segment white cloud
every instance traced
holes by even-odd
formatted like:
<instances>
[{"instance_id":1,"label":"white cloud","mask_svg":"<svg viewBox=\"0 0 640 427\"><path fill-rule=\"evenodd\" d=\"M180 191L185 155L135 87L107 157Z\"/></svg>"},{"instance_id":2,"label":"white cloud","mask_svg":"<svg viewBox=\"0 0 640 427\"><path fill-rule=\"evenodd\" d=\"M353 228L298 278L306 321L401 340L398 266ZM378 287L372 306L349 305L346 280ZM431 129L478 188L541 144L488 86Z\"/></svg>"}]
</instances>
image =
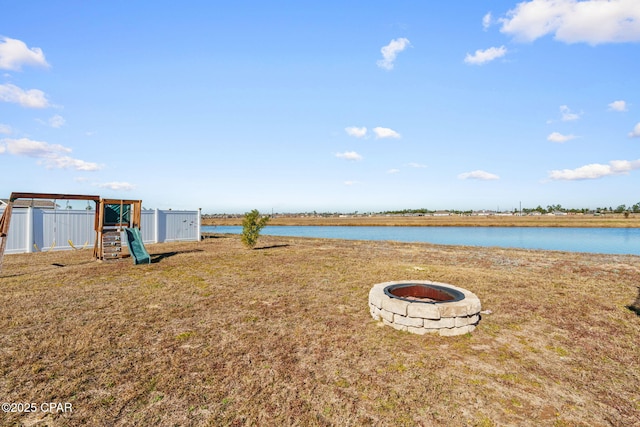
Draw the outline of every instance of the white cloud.
<instances>
[{"instance_id":1,"label":"white cloud","mask_svg":"<svg viewBox=\"0 0 640 427\"><path fill-rule=\"evenodd\" d=\"M477 65L481 65L483 64L504 56L507 52L507 49L503 46L498 47L500 48L492 47L485 50L476 50L474 54L472 55L468 53L467 54L464 60L465 63Z\"/></svg>"},{"instance_id":2,"label":"white cloud","mask_svg":"<svg viewBox=\"0 0 640 427\"><path fill-rule=\"evenodd\" d=\"M349 181L344 181L344 185L351 186L358 184L360 183L358 181L354 181L348 180Z\"/></svg>"},{"instance_id":3,"label":"white cloud","mask_svg":"<svg viewBox=\"0 0 640 427\"><path fill-rule=\"evenodd\" d=\"M393 138L397 139L401 137L399 133L389 128L379 127L372 128L376 138L376 139ZM350 136L358 138L362 138L366 137L368 133L368 129L365 127L345 127L345 132Z\"/></svg>"},{"instance_id":4,"label":"white cloud","mask_svg":"<svg viewBox=\"0 0 640 427\"><path fill-rule=\"evenodd\" d=\"M558 143L563 143L571 140L576 138L576 136L571 134L569 135L564 135L560 133L556 132L552 132L547 138L548 141Z\"/></svg>"},{"instance_id":5,"label":"white cloud","mask_svg":"<svg viewBox=\"0 0 640 427\"><path fill-rule=\"evenodd\" d=\"M608 104L609 110L614 111L622 112L626 112L627 110L627 105L625 101L623 100L618 100Z\"/></svg>"},{"instance_id":6,"label":"white cloud","mask_svg":"<svg viewBox=\"0 0 640 427\"><path fill-rule=\"evenodd\" d=\"M640 137L640 122L636 124L633 130L629 133L629 137L633 138Z\"/></svg>"},{"instance_id":7,"label":"white cloud","mask_svg":"<svg viewBox=\"0 0 640 427\"><path fill-rule=\"evenodd\" d=\"M12 133L12 129L11 128L9 125L3 124L0 123L0 134L3 134L8 135Z\"/></svg>"},{"instance_id":8,"label":"white cloud","mask_svg":"<svg viewBox=\"0 0 640 427\"><path fill-rule=\"evenodd\" d=\"M50 144L46 142L31 140L27 138L13 139L6 138L0 141L1 145L5 147L7 152L11 154L32 157L44 157L55 153L66 152L71 152L71 149L70 149L58 144Z\"/></svg>"},{"instance_id":9,"label":"white cloud","mask_svg":"<svg viewBox=\"0 0 640 427\"><path fill-rule=\"evenodd\" d=\"M51 127L55 128L59 128L63 126L66 122L64 118L62 116L58 115L54 115L49 119L48 123Z\"/></svg>"},{"instance_id":10,"label":"white cloud","mask_svg":"<svg viewBox=\"0 0 640 427\"><path fill-rule=\"evenodd\" d=\"M0 153L6 153L18 156L22 156L39 159L38 163L43 165L48 168L71 169L86 171L93 171L101 169L98 164L77 159L68 156L64 153L71 153L71 149L58 144L50 144L46 142L32 140L27 138L15 139L6 138L0 141Z\"/></svg>"},{"instance_id":11,"label":"white cloud","mask_svg":"<svg viewBox=\"0 0 640 427\"><path fill-rule=\"evenodd\" d=\"M49 103L43 91L35 89L25 91L17 86L7 83L9 84L0 85L0 101L20 104L21 106L29 108L45 108L49 106Z\"/></svg>"},{"instance_id":12,"label":"white cloud","mask_svg":"<svg viewBox=\"0 0 640 427\"><path fill-rule=\"evenodd\" d=\"M354 151L346 151L348 152L338 153L335 156L339 158L351 161L357 161L362 160L363 157L361 155Z\"/></svg>"},{"instance_id":13,"label":"white cloud","mask_svg":"<svg viewBox=\"0 0 640 427\"><path fill-rule=\"evenodd\" d=\"M23 65L29 65L47 67L49 66L41 49L39 48L28 48L24 42L6 37L0 37L0 69L15 71L20 71Z\"/></svg>"},{"instance_id":14,"label":"white cloud","mask_svg":"<svg viewBox=\"0 0 640 427\"><path fill-rule=\"evenodd\" d=\"M568 106L564 105L563 104L560 108L561 113L562 117L561 120L564 121L572 121L577 120L580 118L580 114L576 113L574 113L570 110Z\"/></svg>"},{"instance_id":15,"label":"white cloud","mask_svg":"<svg viewBox=\"0 0 640 427\"><path fill-rule=\"evenodd\" d=\"M567 43L577 43L582 42L594 45L605 43L634 42L640 41L640 8L637 0L533 0L520 2L515 9L508 11L505 17L498 20L502 23L501 32L514 36L517 40L530 42L549 34L553 34L555 39Z\"/></svg>"},{"instance_id":16,"label":"white cloud","mask_svg":"<svg viewBox=\"0 0 640 427\"><path fill-rule=\"evenodd\" d=\"M617 173L625 173L633 170L640 169L640 159L633 161L621 160L617 160L609 161L613 171Z\"/></svg>"},{"instance_id":17,"label":"white cloud","mask_svg":"<svg viewBox=\"0 0 640 427\"><path fill-rule=\"evenodd\" d=\"M89 162L83 160L72 158L68 156L50 155L41 160L40 163L44 165L48 168L65 169L72 169L80 171L95 171L101 169L101 168L97 163Z\"/></svg>"},{"instance_id":18,"label":"white cloud","mask_svg":"<svg viewBox=\"0 0 640 427\"><path fill-rule=\"evenodd\" d=\"M357 138L361 138L366 136L367 132L367 128L365 127L347 127L346 129L345 127L345 132L349 135Z\"/></svg>"},{"instance_id":19,"label":"white cloud","mask_svg":"<svg viewBox=\"0 0 640 427\"><path fill-rule=\"evenodd\" d=\"M485 14L482 20L482 24L483 28L485 31L491 26L492 22L492 14L491 12L487 12L489 13Z\"/></svg>"},{"instance_id":20,"label":"white cloud","mask_svg":"<svg viewBox=\"0 0 640 427\"><path fill-rule=\"evenodd\" d=\"M127 182L108 182L106 183L98 184L98 187L103 188L109 189L117 191L132 191L135 187L136 186Z\"/></svg>"},{"instance_id":21,"label":"white cloud","mask_svg":"<svg viewBox=\"0 0 640 427\"><path fill-rule=\"evenodd\" d=\"M389 128L377 127L376 126L373 130L376 135L376 139L392 138L398 139L402 136L399 133Z\"/></svg>"},{"instance_id":22,"label":"white cloud","mask_svg":"<svg viewBox=\"0 0 640 427\"><path fill-rule=\"evenodd\" d=\"M414 168L426 168L427 166L423 164L412 162L408 163L408 166Z\"/></svg>"},{"instance_id":23,"label":"white cloud","mask_svg":"<svg viewBox=\"0 0 640 427\"><path fill-rule=\"evenodd\" d=\"M394 62L398 53L406 49L406 47L410 46L410 41L405 38L400 38L394 39L387 45L381 48L381 52L383 56L383 59L377 61L377 66L391 71L394 67Z\"/></svg>"},{"instance_id":24,"label":"white cloud","mask_svg":"<svg viewBox=\"0 0 640 427\"><path fill-rule=\"evenodd\" d=\"M392 168L394 169L390 169L386 172L389 174L395 174L400 172L400 170L398 169Z\"/></svg>"},{"instance_id":25,"label":"white cloud","mask_svg":"<svg viewBox=\"0 0 640 427\"><path fill-rule=\"evenodd\" d=\"M640 159L632 161L620 160L609 161L609 164L590 164L574 169L552 170L554 171L549 172L549 178L553 180L577 180L596 179L613 175L625 174L633 170L640 169Z\"/></svg>"},{"instance_id":26,"label":"white cloud","mask_svg":"<svg viewBox=\"0 0 640 427\"><path fill-rule=\"evenodd\" d=\"M465 179L488 180L498 180L500 176L481 170L477 170L468 172L457 175L459 179Z\"/></svg>"}]
</instances>

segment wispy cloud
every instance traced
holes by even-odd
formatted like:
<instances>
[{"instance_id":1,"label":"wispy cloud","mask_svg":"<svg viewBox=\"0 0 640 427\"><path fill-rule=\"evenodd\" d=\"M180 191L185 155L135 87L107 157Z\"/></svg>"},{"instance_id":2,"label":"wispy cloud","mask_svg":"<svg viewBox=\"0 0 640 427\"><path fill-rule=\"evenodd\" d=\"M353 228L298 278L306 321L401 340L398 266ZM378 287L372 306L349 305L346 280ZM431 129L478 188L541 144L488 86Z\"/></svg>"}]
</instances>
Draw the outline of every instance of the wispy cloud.
<instances>
[{"instance_id":1,"label":"wispy cloud","mask_svg":"<svg viewBox=\"0 0 640 427\"><path fill-rule=\"evenodd\" d=\"M398 38L393 40L387 45L382 47L381 51L383 59L377 61L378 67L388 70L392 70L394 67L394 62L396 58L398 53L403 51L410 45L410 41L405 38Z\"/></svg>"},{"instance_id":2,"label":"wispy cloud","mask_svg":"<svg viewBox=\"0 0 640 427\"><path fill-rule=\"evenodd\" d=\"M412 162L408 163L408 166L414 168L426 168L427 166L423 164Z\"/></svg>"},{"instance_id":3,"label":"wispy cloud","mask_svg":"<svg viewBox=\"0 0 640 427\"><path fill-rule=\"evenodd\" d=\"M60 128L66 124L66 120L61 116L59 115L55 115L46 120L37 119L35 120L42 124L48 126L49 126L53 128Z\"/></svg>"},{"instance_id":4,"label":"wispy cloud","mask_svg":"<svg viewBox=\"0 0 640 427\"><path fill-rule=\"evenodd\" d=\"M350 136L352 136L358 138L362 138L366 136L367 134L367 128L365 127L352 127L354 126L345 128L345 132Z\"/></svg>"},{"instance_id":5,"label":"wispy cloud","mask_svg":"<svg viewBox=\"0 0 640 427\"><path fill-rule=\"evenodd\" d=\"M131 184L127 182L108 182L106 183L98 184L98 187L117 191L131 191L135 189L135 185Z\"/></svg>"},{"instance_id":6,"label":"wispy cloud","mask_svg":"<svg viewBox=\"0 0 640 427\"><path fill-rule=\"evenodd\" d=\"M3 69L13 71L20 71L24 65L38 66L43 67L49 67L41 48L28 48L26 44L19 40L6 37L0 37L0 69Z\"/></svg>"},{"instance_id":7,"label":"wispy cloud","mask_svg":"<svg viewBox=\"0 0 640 427\"><path fill-rule=\"evenodd\" d=\"M574 169L552 170L554 171L549 172L549 178L553 180L581 180L602 178L607 176L625 174L634 170L640 169L640 159L632 161L622 160L617 160L611 161L607 164L590 164Z\"/></svg>"},{"instance_id":8,"label":"wispy cloud","mask_svg":"<svg viewBox=\"0 0 640 427\"><path fill-rule=\"evenodd\" d=\"M483 16L482 23L483 28L486 32L491 25L493 21L491 12L489 12Z\"/></svg>"},{"instance_id":9,"label":"wispy cloud","mask_svg":"<svg viewBox=\"0 0 640 427\"><path fill-rule=\"evenodd\" d=\"M608 108L610 111L625 112L627 111L627 105L625 101L623 100L618 100L608 104Z\"/></svg>"},{"instance_id":10,"label":"wispy cloud","mask_svg":"<svg viewBox=\"0 0 640 427\"><path fill-rule=\"evenodd\" d=\"M571 134L569 135L564 135L560 133L556 132L552 132L547 138L548 141L556 143L564 143L571 140L576 138L576 136Z\"/></svg>"},{"instance_id":11,"label":"wispy cloud","mask_svg":"<svg viewBox=\"0 0 640 427\"><path fill-rule=\"evenodd\" d=\"M640 122L636 124L633 130L629 133L629 137L634 138L640 137Z\"/></svg>"},{"instance_id":12,"label":"wispy cloud","mask_svg":"<svg viewBox=\"0 0 640 427\"><path fill-rule=\"evenodd\" d=\"M53 115L48 121L49 126L53 127L54 128L59 128L63 126L66 122L64 118L62 116L58 115Z\"/></svg>"},{"instance_id":13,"label":"wispy cloud","mask_svg":"<svg viewBox=\"0 0 640 427\"><path fill-rule=\"evenodd\" d=\"M46 142L33 140L27 138L15 139L5 138L0 141L0 154L8 154L38 159L38 163L43 165L48 168L65 169L72 169L80 171L94 171L102 168L96 163L88 162L65 155L73 150L58 144L50 144Z\"/></svg>"},{"instance_id":14,"label":"wispy cloud","mask_svg":"<svg viewBox=\"0 0 640 427\"><path fill-rule=\"evenodd\" d=\"M363 159L361 155L354 151L348 151L346 152L341 153L337 153L334 155L338 158L339 158L351 161L359 161Z\"/></svg>"},{"instance_id":15,"label":"wispy cloud","mask_svg":"<svg viewBox=\"0 0 640 427\"><path fill-rule=\"evenodd\" d=\"M12 129L9 125L3 124L0 123L0 134L3 134L8 135L12 133Z\"/></svg>"},{"instance_id":16,"label":"wispy cloud","mask_svg":"<svg viewBox=\"0 0 640 427\"><path fill-rule=\"evenodd\" d=\"M578 43L582 42L594 45L605 43L635 42L640 41L640 11L637 0L587 0L583 1L571 0L532 0L518 3L515 9L509 10L503 18L499 19L502 25L501 32L508 34L521 41L530 42L552 33L555 39L567 43Z\"/></svg>"},{"instance_id":17,"label":"wispy cloud","mask_svg":"<svg viewBox=\"0 0 640 427\"><path fill-rule=\"evenodd\" d=\"M468 179L483 180L498 180L500 176L481 170L477 170L469 172L463 173L458 175L458 178L464 180Z\"/></svg>"},{"instance_id":18,"label":"wispy cloud","mask_svg":"<svg viewBox=\"0 0 640 427\"><path fill-rule=\"evenodd\" d=\"M572 112L568 106L566 105L562 105L561 107L560 105L561 116L561 120L566 122L567 121L574 121L579 119L581 114Z\"/></svg>"},{"instance_id":19,"label":"wispy cloud","mask_svg":"<svg viewBox=\"0 0 640 427\"><path fill-rule=\"evenodd\" d=\"M349 186L351 186L359 184L359 181L347 180L348 181L344 181L344 185Z\"/></svg>"},{"instance_id":20,"label":"wispy cloud","mask_svg":"<svg viewBox=\"0 0 640 427\"><path fill-rule=\"evenodd\" d=\"M401 135L397 132L389 128L380 127L376 127L372 130L375 134L377 139L392 138L397 139L401 138Z\"/></svg>"},{"instance_id":21,"label":"wispy cloud","mask_svg":"<svg viewBox=\"0 0 640 427\"><path fill-rule=\"evenodd\" d=\"M390 169L386 172L389 174L395 174L400 172L400 170L398 169L392 168L394 169Z\"/></svg>"},{"instance_id":22,"label":"wispy cloud","mask_svg":"<svg viewBox=\"0 0 640 427\"><path fill-rule=\"evenodd\" d=\"M504 45L499 47L492 47L485 50L476 50L473 55L468 53L467 54L464 60L465 63L476 65L481 65L499 58L504 56L508 52Z\"/></svg>"},{"instance_id":23,"label":"wispy cloud","mask_svg":"<svg viewBox=\"0 0 640 427\"><path fill-rule=\"evenodd\" d=\"M41 91L36 89L24 90L12 84L8 83L6 84L0 85L0 101L12 103L16 103L27 108L46 108L50 106L45 94Z\"/></svg>"}]
</instances>

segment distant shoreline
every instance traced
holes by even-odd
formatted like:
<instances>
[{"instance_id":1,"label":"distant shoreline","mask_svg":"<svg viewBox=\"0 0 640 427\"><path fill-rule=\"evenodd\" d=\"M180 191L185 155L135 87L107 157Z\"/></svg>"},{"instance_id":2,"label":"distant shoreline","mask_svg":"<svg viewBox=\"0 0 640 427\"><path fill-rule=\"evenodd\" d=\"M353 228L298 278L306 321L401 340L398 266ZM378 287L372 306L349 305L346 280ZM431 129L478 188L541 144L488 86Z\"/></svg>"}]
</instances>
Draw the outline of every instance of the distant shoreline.
<instances>
[{"instance_id":1,"label":"distant shoreline","mask_svg":"<svg viewBox=\"0 0 640 427\"><path fill-rule=\"evenodd\" d=\"M632 214L627 218L620 214L609 214L600 216L580 215L554 216L446 216L439 217L433 216L350 216L333 216L329 217L315 216L274 216L268 225L277 226L417 226L426 227L431 226L448 227L547 227L612 228L640 228L640 215ZM242 225L242 217L235 218L206 218L202 219L202 225Z\"/></svg>"}]
</instances>

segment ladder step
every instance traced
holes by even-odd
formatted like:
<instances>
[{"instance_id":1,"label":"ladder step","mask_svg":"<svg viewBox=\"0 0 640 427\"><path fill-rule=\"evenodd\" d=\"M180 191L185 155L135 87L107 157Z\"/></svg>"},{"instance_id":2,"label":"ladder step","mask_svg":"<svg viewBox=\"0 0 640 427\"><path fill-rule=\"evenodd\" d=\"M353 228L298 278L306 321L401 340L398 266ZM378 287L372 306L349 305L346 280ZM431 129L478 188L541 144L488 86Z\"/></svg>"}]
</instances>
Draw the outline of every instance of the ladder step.
<instances>
[{"instance_id":1,"label":"ladder step","mask_svg":"<svg viewBox=\"0 0 640 427\"><path fill-rule=\"evenodd\" d=\"M122 257L122 245L121 232L116 230L112 230L103 232L102 237L102 259L117 259Z\"/></svg>"}]
</instances>

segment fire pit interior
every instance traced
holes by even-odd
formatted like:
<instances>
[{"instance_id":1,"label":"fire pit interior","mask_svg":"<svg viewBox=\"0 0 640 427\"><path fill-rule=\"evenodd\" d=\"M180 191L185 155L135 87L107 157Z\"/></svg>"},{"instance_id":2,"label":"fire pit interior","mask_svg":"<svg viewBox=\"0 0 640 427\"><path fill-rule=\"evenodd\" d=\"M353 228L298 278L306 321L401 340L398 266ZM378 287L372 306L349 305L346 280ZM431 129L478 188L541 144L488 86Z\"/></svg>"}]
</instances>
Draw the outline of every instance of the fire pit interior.
<instances>
[{"instance_id":1,"label":"fire pit interior","mask_svg":"<svg viewBox=\"0 0 640 427\"><path fill-rule=\"evenodd\" d=\"M387 282L374 285L369 294L369 305L371 314L374 319L394 328L418 334L433 333L450 336L464 334L474 330L480 319L481 303L476 295L465 289L442 283L427 281L403 281L401 282Z\"/></svg>"},{"instance_id":2,"label":"fire pit interior","mask_svg":"<svg viewBox=\"0 0 640 427\"><path fill-rule=\"evenodd\" d=\"M385 287L384 291L386 295L392 298L397 298L412 301L417 301L434 303L439 302L452 302L464 299L464 294L451 287L447 287L434 284L418 283L407 283L403 284L392 285Z\"/></svg>"}]
</instances>

